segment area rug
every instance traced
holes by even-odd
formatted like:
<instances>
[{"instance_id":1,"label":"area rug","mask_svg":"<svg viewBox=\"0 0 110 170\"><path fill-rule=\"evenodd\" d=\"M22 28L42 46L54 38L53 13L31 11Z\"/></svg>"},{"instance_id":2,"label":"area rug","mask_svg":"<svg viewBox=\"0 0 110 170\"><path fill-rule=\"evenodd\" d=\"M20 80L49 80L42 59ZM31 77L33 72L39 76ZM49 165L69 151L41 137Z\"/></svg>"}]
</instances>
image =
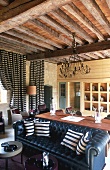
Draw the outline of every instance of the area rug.
<instances>
[{"instance_id":1,"label":"area rug","mask_svg":"<svg viewBox=\"0 0 110 170\"><path fill-rule=\"evenodd\" d=\"M19 155L12 157L14 158L9 158L8 161L8 170L24 170L24 166L26 159L27 159L29 158L24 155L23 156L23 164L21 164L21 156L19 153ZM0 170L5 170L5 159L0 159Z\"/></svg>"}]
</instances>

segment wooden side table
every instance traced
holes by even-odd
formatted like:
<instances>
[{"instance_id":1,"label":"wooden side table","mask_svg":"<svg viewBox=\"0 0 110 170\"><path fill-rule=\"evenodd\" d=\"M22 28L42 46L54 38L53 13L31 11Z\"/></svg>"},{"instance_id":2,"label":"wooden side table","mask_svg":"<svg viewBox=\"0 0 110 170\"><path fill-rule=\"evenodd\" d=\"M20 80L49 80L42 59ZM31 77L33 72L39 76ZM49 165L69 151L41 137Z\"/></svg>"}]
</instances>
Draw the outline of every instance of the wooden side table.
<instances>
[{"instance_id":1,"label":"wooden side table","mask_svg":"<svg viewBox=\"0 0 110 170\"><path fill-rule=\"evenodd\" d=\"M43 158L42 154L38 154L38 155L33 156L29 158L25 161L25 170L44 170L42 166L41 166L40 167L38 163L40 163L40 166L42 164L42 156ZM49 161L53 162L52 163L52 166L45 169L48 170L58 170L58 162L56 158L54 156L50 155L49 156Z\"/></svg>"},{"instance_id":2,"label":"wooden side table","mask_svg":"<svg viewBox=\"0 0 110 170\"><path fill-rule=\"evenodd\" d=\"M8 158L11 158L21 153L21 162L21 164L23 160L22 159L22 155L21 151L22 153L23 146L21 142L15 141L9 141L7 142L11 145L16 145L17 147L17 149L13 151L8 152L4 151L4 147L1 147L0 145L0 159L5 159L6 160L5 169L8 170Z\"/></svg>"}]
</instances>

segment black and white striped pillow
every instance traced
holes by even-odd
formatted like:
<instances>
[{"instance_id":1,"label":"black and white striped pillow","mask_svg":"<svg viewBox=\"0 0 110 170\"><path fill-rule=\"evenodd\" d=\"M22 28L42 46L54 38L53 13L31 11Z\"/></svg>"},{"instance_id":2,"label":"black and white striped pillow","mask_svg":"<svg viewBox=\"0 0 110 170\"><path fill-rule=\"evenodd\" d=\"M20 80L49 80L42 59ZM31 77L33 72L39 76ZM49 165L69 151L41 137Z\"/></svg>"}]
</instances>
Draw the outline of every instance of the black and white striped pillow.
<instances>
[{"instance_id":1,"label":"black and white striped pillow","mask_svg":"<svg viewBox=\"0 0 110 170\"><path fill-rule=\"evenodd\" d=\"M34 134L34 122L32 121L24 121L25 130L26 132L26 136L28 136Z\"/></svg>"},{"instance_id":2,"label":"black and white striped pillow","mask_svg":"<svg viewBox=\"0 0 110 170\"><path fill-rule=\"evenodd\" d=\"M85 135L86 136L82 136L82 137L78 143L76 151L76 154L79 155L86 153L85 152L86 147L91 137L91 136L88 131Z\"/></svg>"},{"instance_id":3,"label":"black and white striped pillow","mask_svg":"<svg viewBox=\"0 0 110 170\"><path fill-rule=\"evenodd\" d=\"M35 130L35 135L40 136L50 136L50 126L49 128L50 124L50 121L46 121L48 122L34 122Z\"/></svg>"},{"instance_id":4,"label":"black and white striped pillow","mask_svg":"<svg viewBox=\"0 0 110 170\"><path fill-rule=\"evenodd\" d=\"M67 147L68 147L74 151L76 151L76 148L79 141L83 135L83 133L78 133L80 132L73 131L70 129L69 128L62 142L61 143L61 144L66 146Z\"/></svg>"}]
</instances>

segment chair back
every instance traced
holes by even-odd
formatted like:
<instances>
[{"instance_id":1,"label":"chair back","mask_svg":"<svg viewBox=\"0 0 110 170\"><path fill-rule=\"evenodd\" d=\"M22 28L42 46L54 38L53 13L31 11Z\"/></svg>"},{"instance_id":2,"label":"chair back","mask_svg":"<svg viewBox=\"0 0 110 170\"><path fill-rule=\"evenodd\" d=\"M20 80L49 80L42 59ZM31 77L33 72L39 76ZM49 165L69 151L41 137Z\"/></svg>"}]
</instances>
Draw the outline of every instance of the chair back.
<instances>
[{"instance_id":1,"label":"chair back","mask_svg":"<svg viewBox=\"0 0 110 170\"><path fill-rule=\"evenodd\" d=\"M55 110L55 113L57 116L64 115L64 113L62 109L57 109L59 110Z\"/></svg>"},{"instance_id":2,"label":"chair back","mask_svg":"<svg viewBox=\"0 0 110 170\"><path fill-rule=\"evenodd\" d=\"M82 116L82 113L80 111L76 111L76 115Z\"/></svg>"},{"instance_id":3,"label":"chair back","mask_svg":"<svg viewBox=\"0 0 110 170\"><path fill-rule=\"evenodd\" d=\"M44 111L46 108L46 104L44 103L45 104L38 105L38 110L40 111Z\"/></svg>"},{"instance_id":4,"label":"chair back","mask_svg":"<svg viewBox=\"0 0 110 170\"><path fill-rule=\"evenodd\" d=\"M66 113L70 113L72 111L72 107L70 106L71 107L66 107L65 111Z\"/></svg>"}]
</instances>

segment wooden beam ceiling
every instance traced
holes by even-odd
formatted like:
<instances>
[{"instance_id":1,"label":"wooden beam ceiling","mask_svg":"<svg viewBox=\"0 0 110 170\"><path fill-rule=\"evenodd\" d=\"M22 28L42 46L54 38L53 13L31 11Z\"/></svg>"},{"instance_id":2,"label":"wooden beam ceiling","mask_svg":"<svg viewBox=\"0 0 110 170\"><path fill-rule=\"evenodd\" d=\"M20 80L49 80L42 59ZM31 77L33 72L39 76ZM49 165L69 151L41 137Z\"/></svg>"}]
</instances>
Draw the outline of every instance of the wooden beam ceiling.
<instances>
[{"instance_id":1,"label":"wooden beam ceiling","mask_svg":"<svg viewBox=\"0 0 110 170\"><path fill-rule=\"evenodd\" d=\"M17 0L1 0L0 3L0 48L3 49L20 53L27 55L27 60L31 60L44 59L50 62L61 63L64 57L68 58L73 52L72 46L73 40L72 33L75 32L76 34L75 38L77 46L77 51L82 61L89 60L96 60L100 59L109 58L110 48L110 0L48 0L32 0L34 1L26 0L21 1Z\"/></svg>"},{"instance_id":2,"label":"wooden beam ceiling","mask_svg":"<svg viewBox=\"0 0 110 170\"><path fill-rule=\"evenodd\" d=\"M9 4L9 0L0 0L0 5L5 6L7 6Z\"/></svg>"},{"instance_id":3,"label":"wooden beam ceiling","mask_svg":"<svg viewBox=\"0 0 110 170\"><path fill-rule=\"evenodd\" d=\"M29 20L37 17L41 15L43 15L56 9L59 7L68 3L72 1L70 0L59 0L61 1L57 0L53 1L51 0L43 1L45 0L41 1L42 0L38 1L34 0L35 1L29 2L28 3L21 5L23 6L17 6L17 7L13 9L12 7L11 10L9 10L5 11L5 15L4 16L2 11L1 10L0 23L0 33L6 31L15 27L24 23ZM39 3L37 2L40 2L40 5L38 5ZM30 8L31 6L35 6L31 8Z\"/></svg>"}]
</instances>

